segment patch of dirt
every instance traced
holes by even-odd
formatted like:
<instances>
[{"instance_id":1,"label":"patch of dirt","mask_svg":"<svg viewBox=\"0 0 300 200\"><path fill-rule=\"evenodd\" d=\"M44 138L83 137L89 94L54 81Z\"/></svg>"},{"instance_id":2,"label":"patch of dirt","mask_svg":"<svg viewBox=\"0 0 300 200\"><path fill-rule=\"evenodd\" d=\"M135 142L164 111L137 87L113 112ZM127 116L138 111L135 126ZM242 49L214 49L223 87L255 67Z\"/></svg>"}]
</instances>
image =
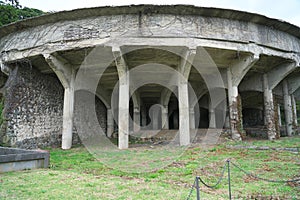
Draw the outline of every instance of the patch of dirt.
<instances>
[{"instance_id":1,"label":"patch of dirt","mask_svg":"<svg viewBox=\"0 0 300 200\"><path fill-rule=\"evenodd\" d=\"M246 175L244 175L243 179L245 183L249 183L253 182L258 181L258 179L254 177Z\"/></svg>"},{"instance_id":2,"label":"patch of dirt","mask_svg":"<svg viewBox=\"0 0 300 200\"><path fill-rule=\"evenodd\" d=\"M173 167L180 168L185 168L186 164L182 162L174 162L169 166Z\"/></svg>"}]
</instances>

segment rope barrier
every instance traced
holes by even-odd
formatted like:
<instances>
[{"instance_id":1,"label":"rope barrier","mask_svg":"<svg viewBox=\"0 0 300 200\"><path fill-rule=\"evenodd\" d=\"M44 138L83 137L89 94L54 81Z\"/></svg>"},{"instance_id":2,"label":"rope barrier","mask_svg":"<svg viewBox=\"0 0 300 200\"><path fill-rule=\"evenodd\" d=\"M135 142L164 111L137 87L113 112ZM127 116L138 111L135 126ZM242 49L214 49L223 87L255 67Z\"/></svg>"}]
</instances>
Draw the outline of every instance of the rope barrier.
<instances>
[{"instance_id":1,"label":"rope barrier","mask_svg":"<svg viewBox=\"0 0 300 200\"><path fill-rule=\"evenodd\" d=\"M255 175L252 173L246 171L237 165L235 163L231 162L232 165L241 171L245 174L249 176L263 181L275 183L284 183L295 182L299 182L300 180L300 178L289 180L274 180L270 179L262 178L257 175Z\"/></svg>"},{"instance_id":2,"label":"rope barrier","mask_svg":"<svg viewBox=\"0 0 300 200\"><path fill-rule=\"evenodd\" d=\"M226 169L227 163L225 163L223 167L223 169L222 173L217 182L215 185L209 185L202 180L200 176L199 177L200 182L207 187L213 189L217 187L221 182L223 180Z\"/></svg>"},{"instance_id":3,"label":"rope barrier","mask_svg":"<svg viewBox=\"0 0 300 200\"><path fill-rule=\"evenodd\" d=\"M230 200L232 199L231 186L231 178L230 167L231 165L233 166L248 176L252 177L256 179L268 182L277 183L285 183L296 182L300 182L300 178L298 178L290 180L274 180L270 179L262 178L257 175L255 175L252 173L248 172L240 167L236 164L230 161L230 159L227 159L223 167L223 170L221 175L218 179L217 183L214 185L209 185L203 181L201 177L199 176L196 177L192 187L187 198L187 200L189 200L193 191L194 188L198 189L197 190L197 200L200 200L200 190L199 181L205 186L212 189L216 188L222 181L224 177L226 169L227 167L228 177L228 186L229 198Z\"/></svg>"}]
</instances>

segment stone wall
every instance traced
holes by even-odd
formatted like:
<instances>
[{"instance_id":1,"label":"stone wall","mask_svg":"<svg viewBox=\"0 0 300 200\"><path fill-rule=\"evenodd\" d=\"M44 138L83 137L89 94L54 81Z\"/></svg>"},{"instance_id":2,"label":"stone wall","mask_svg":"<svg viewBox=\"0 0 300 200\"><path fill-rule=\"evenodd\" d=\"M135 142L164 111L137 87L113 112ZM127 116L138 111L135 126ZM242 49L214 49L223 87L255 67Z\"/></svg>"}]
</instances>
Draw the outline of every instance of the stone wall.
<instances>
[{"instance_id":1,"label":"stone wall","mask_svg":"<svg viewBox=\"0 0 300 200\"><path fill-rule=\"evenodd\" d=\"M19 63L11 72L5 85L3 119L3 123L0 130L0 145L30 149L48 147L59 147L61 143L64 89L55 75L43 74L33 67L28 63ZM107 121L106 117L106 106L96 97L94 109L96 110L97 119L102 129L106 132ZM73 144L81 143L78 134L78 130L75 123L73 131ZM84 122L90 123L91 121L86 119ZM85 97L90 94L84 93Z\"/></svg>"},{"instance_id":2,"label":"stone wall","mask_svg":"<svg viewBox=\"0 0 300 200\"><path fill-rule=\"evenodd\" d=\"M16 67L11 72L6 83L5 88L6 89L4 97L5 98L3 115L4 121L1 128L0 141L2 141L3 145L12 146L23 148L36 148L50 146L58 146L61 142L62 119L63 101L63 97L64 91L62 86L59 81L55 76L51 75L42 74L28 63L18 63Z\"/></svg>"}]
</instances>

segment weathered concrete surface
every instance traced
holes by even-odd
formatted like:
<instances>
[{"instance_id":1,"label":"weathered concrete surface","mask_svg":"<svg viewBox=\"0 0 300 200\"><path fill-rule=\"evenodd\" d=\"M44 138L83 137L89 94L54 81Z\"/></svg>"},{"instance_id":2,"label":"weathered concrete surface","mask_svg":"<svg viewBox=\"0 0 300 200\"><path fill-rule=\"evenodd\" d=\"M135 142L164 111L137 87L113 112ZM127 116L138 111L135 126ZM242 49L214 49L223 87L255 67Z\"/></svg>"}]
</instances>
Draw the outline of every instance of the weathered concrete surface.
<instances>
[{"instance_id":1,"label":"weathered concrete surface","mask_svg":"<svg viewBox=\"0 0 300 200\"><path fill-rule=\"evenodd\" d=\"M98 62L91 64L89 70L98 76L103 68L107 66L95 92L101 105L97 114L98 120L109 138L116 129L114 122L111 101L112 91L115 85L119 83L118 121L119 139L119 148L128 148L128 136L130 130L138 131L140 123L142 129L151 123L152 129L165 128L178 128L180 132L180 142L183 146L189 143L190 129L199 126L194 123L200 120L200 126L215 127L220 124L224 127L231 126L232 138L241 139L243 124L254 124L246 122L251 117L242 117L242 109L245 113L251 108L251 115L259 116L263 109L266 113L254 122L260 126L265 120L269 138L274 139L275 116L273 99L283 105L283 95L282 88L283 80L288 79L288 95L294 95L297 101L300 97L297 92L300 86L298 77L300 62L300 28L291 24L259 15L237 11L211 8L199 8L191 6L163 6L141 5L84 9L62 12L27 20L0 28L0 58L1 70L9 76L8 83L13 82L22 75L16 74L14 66L24 58L37 72L29 88L45 84L36 77L40 76L52 83L43 89L42 95L37 98L35 90L29 89L29 97L42 99L43 103L35 103L35 108L52 101L57 101L50 109L56 108L57 112L46 113L53 121L43 125L47 136L60 143L62 133L63 137L62 147L66 149L70 148L77 128L73 125L74 113L74 81L75 75L87 54L96 46L101 52ZM156 63L168 66L182 74L185 80L178 80L172 89L150 84L139 88L136 94L130 95L132 91L126 73L136 67L150 63ZM218 109L208 105L215 100L209 98L210 94L205 77L216 79L204 62L200 72L196 70L194 61L199 62L203 57L203 52L207 52L205 58L210 57L219 72L227 94L229 111L225 119L231 124L223 125L217 115ZM24 121L10 115L5 122L16 126L6 130L4 138L15 145L18 140L25 147L21 141L35 136L41 138L40 127L27 123L27 128L23 128ZM256 98L239 100L240 94L250 92L264 93L266 103ZM168 79L162 72L154 70L139 78L149 78L151 73L157 73L155 78ZM29 112L21 115L23 118L41 116ZM197 98L190 99L191 90L186 88L190 84ZM155 106L160 109L159 114L151 114ZM201 110L194 110L195 102L199 102ZM15 94L15 90L8 90L7 96ZM135 124L129 121L130 114L134 117ZM24 85L14 86L22 91ZM11 97L7 102L14 102ZM27 100L23 105L30 105ZM86 112L90 112L92 108L88 108ZM60 88L53 92L53 88ZM45 145L52 145L51 141ZM173 93L179 96L172 97ZM128 102L133 101L133 106Z\"/></svg>"},{"instance_id":2,"label":"weathered concrete surface","mask_svg":"<svg viewBox=\"0 0 300 200\"><path fill-rule=\"evenodd\" d=\"M31 151L11 148L0 147L0 173L12 171L17 171L27 169L48 168L49 166L49 152L40 150Z\"/></svg>"}]
</instances>

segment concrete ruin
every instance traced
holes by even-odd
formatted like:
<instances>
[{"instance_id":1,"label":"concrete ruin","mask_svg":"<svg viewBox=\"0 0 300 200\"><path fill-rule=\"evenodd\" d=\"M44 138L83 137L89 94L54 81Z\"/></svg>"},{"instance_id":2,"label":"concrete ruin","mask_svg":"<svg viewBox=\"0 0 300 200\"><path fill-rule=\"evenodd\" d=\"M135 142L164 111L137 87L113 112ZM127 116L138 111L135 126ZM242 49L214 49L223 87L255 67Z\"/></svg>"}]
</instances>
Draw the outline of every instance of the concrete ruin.
<instances>
[{"instance_id":1,"label":"concrete ruin","mask_svg":"<svg viewBox=\"0 0 300 200\"><path fill-rule=\"evenodd\" d=\"M230 130L233 139L241 140L244 130L260 130L270 141L280 136L289 136L296 134L298 125L296 104L300 99L300 28L289 23L256 14L226 9L206 8L182 5L170 6L138 5L132 6L91 8L60 12L21 21L0 28L0 55L2 92L5 99L0 139L3 144L25 148L33 148L56 145L61 145L63 149L68 149L75 143L79 142L74 122L75 80L79 69L88 54L95 47L101 50L103 58L111 58L111 63L95 63L86 69L96 74L104 70L95 93L97 118L107 137L111 137L114 132L118 131L120 149L128 148L129 132L146 129L178 129L180 145L187 145L191 142L190 131L199 128L222 128ZM158 84L147 84L133 90L128 79L125 75L136 67L151 63L165 65L179 73L182 77L174 88L170 89ZM220 102L215 102L210 93L218 88L208 88L205 77L213 81L221 79L226 98L227 108L223 120L217 117L219 112L218 106ZM203 55L204 50L216 66L221 78L215 78L215 74L202 62L201 74L196 69L195 64ZM118 84L118 110L112 108L112 92ZM198 108L190 98L191 89L195 94ZM135 123L128 123L131 116ZM113 112L118 112L114 121ZM163 72L157 71L157 77ZM154 113L156 104L160 104ZM177 56L174 52L180 52Z\"/></svg>"}]
</instances>

